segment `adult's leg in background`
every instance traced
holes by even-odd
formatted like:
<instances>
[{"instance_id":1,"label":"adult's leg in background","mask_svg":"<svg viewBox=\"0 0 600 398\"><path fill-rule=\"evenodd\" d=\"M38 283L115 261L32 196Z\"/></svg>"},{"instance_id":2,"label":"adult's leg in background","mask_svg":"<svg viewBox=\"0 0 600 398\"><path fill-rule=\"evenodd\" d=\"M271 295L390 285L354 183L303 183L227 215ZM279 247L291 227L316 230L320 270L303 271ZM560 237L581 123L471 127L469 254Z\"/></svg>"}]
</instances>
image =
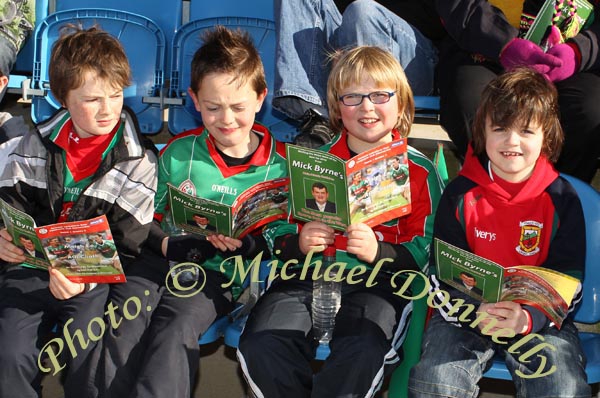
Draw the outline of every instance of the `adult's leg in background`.
<instances>
[{"instance_id":1,"label":"adult's leg in background","mask_svg":"<svg viewBox=\"0 0 600 398\"><path fill-rule=\"evenodd\" d=\"M434 72L437 61L437 51L433 43L418 30L403 19L380 4L371 0L358 0L351 3L343 13L342 24L334 35L336 47L341 48L357 45L371 45L378 46L391 52L398 59L404 70L415 95L431 95L434 87Z\"/></svg>"},{"instance_id":2,"label":"adult's leg in background","mask_svg":"<svg viewBox=\"0 0 600 398\"><path fill-rule=\"evenodd\" d=\"M329 44L331 36L341 23L342 18L333 0L305 0L296 2L284 0L274 0L275 23L278 40L276 50L276 60L273 103L274 108L286 114L293 119L300 120L309 105L316 108L322 116L327 116L326 95L327 81L329 69L327 58L327 54L331 49Z\"/></svg>"}]
</instances>

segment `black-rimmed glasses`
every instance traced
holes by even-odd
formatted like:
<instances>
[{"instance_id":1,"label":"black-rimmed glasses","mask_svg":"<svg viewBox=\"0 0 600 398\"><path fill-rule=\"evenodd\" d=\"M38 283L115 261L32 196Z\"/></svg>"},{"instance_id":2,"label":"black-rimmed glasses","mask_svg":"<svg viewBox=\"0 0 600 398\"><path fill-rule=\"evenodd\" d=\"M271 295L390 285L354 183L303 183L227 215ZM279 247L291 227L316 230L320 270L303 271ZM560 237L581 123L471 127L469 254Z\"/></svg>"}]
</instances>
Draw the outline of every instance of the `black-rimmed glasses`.
<instances>
[{"instance_id":1,"label":"black-rimmed glasses","mask_svg":"<svg viewBox=\"0 0 600 398\"><path fill-rule=\"evenodd\" d=\"M395 92L377 91L367 94L359 94L355 93L343 95L338 98L344 105L349 106L357 106L362 103L364 98L368 98L374 104L382 104L390 101L390 98L395 95Z\"/></svg>"}]
</instances>

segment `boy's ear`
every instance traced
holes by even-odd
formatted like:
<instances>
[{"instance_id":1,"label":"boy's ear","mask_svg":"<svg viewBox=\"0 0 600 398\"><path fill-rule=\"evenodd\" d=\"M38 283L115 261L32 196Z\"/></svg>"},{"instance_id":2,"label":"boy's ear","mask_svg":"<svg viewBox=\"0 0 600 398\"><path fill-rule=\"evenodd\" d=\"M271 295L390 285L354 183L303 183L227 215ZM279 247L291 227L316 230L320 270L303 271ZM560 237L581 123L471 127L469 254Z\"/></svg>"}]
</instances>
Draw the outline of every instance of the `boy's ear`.
<instances>
[{"instance_id":1,"label":"boy's ear","mask_svg":"<svg viewBox=\"0 0 600 398\"><path fill-rule=\"evenodd\" d=\"M7 86L9 81L9 77L4 75L0 76L0 91L1 91Z\"/></svg>"},{"instance_id":2,"label":"boy's ear","mask_svg":"<svg viewBox=\"0 0 600 398\"><path fill-rule=\"evenodd\" d=\"M263 103L267 95L268 91L268 90L266 87L263 92L258 94L257 102L257 106L255 112L256 113L257 113L261 110L262 106Z\"/></svg>"},{"instance_id":3,"label":"boy's ear","mask_svg":"<svg viewBox=\"0 0 600 398\"><path fill-rule=\"evenodd\" d=\"M194 104L195 108L199 113L200 111L200 109L198 99L196 93L190 88L192 87L188 87L187 91Z\"/></svg>"}]
</instances>

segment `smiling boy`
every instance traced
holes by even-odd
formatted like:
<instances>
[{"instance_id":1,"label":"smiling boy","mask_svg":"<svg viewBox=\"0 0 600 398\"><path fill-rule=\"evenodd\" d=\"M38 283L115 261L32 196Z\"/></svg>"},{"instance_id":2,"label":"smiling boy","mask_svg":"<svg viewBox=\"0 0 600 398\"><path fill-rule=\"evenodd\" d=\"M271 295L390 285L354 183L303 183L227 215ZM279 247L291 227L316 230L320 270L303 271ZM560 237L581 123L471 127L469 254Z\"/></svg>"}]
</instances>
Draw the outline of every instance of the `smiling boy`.
<instances>
[{"instance_id":1,"label":"smiling boy","mask_svg":"<svg viewBox=\"0 0 600 398\"><path fill-rule=\"evenodd\" d=\"M260 231L254 231L241 240L217 234L205 237L192 234L168 237L158 226L168 211L167 183L196 196L231 205L240 193L254 184L287 175L283 145L277 142L266 128L254 122L267 94L265 75L261 59L248 34L218 26L203 35L203 44L195 53L192 62L191 82L188 94L202 116L203 126L180 134L173 138L161 152L159 160L159 186L155 203L155 227L140 261L127 273L128 283L112 290L110 300L121 307L130 296L138 296L149 311L144 311L134 320L105 335L106 359L104 390L113 397L189 397L194 387L200 358L198 340L216 318L225 315L233 309L232 299L240 291L241 281L237 277L231 289L222 288L235 274L235 261L227 259L238 254L250 261L263 250L268 258L268 248ZM200 276L201 280L188 282L204 285L202 290L191 296L165 285L165 278L173 275L168 266L191 260L204 270Z\"/></svg>"}]
</instances>

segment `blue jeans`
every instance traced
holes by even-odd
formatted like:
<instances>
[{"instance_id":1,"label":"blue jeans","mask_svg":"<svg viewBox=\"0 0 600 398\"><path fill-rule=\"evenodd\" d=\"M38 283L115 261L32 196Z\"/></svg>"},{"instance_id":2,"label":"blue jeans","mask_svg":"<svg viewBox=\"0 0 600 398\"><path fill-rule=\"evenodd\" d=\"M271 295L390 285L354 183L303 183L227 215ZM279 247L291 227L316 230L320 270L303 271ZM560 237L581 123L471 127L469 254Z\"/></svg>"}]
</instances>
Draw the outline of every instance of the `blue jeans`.
<instances>
[{"instance_id":1,"label":"blue jeans","mask_svg":"<svg viewBox=\"0 0 600 398\"><path fill-rule=\"evenodd\" d=\"M508 344L496 344L489 338L464 327L460 328L448 323L436 312L430 321L423 337L423 348L421 360L411 371L409 382L409 397L453 397L460 398L477 397L479 392L477 384L484 372L488 370L496 353L503 357L515 383L517 397L571 397L591 397L591 391L584 371L585 358L580 345L576 328L569 319L564 322L561 329L545 328L537 333L556 350L545 348L527 358L518 358L542 342L539 336L517 348L515 344L524 337L520 335L508 340ZM550 374L534 378L520 377L515 371L528 375L549 373L552 366L556 366L556 371ZM513 355L508 352L511 346L517 350Z\"/></svg>"},{"instance_id":2,"label":"blue jeans","mask_svg":"<svg viewBox=\"0 0 600 398\"><path fill-rule=\"evenodd\" d=\"M326 113L326 98L327 80L330 69L328 57L332 50L357 45L375 45L390 51L400 61L415 95L427 95L433 92L434 69L437 62L437 51L430 40L401 18L373 0L357 0L350 4L341 16L333 0L307 0L297 1L275 0L275 19L278 38L276 60L273 107L298 120L301 115L294 113L286 103L290 96L299 98L314 105Z\"/></svg>"}]
</instances>

